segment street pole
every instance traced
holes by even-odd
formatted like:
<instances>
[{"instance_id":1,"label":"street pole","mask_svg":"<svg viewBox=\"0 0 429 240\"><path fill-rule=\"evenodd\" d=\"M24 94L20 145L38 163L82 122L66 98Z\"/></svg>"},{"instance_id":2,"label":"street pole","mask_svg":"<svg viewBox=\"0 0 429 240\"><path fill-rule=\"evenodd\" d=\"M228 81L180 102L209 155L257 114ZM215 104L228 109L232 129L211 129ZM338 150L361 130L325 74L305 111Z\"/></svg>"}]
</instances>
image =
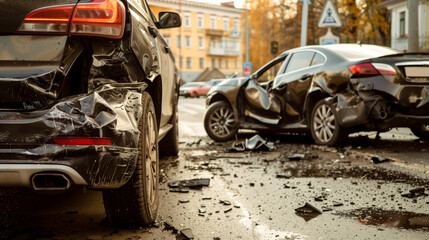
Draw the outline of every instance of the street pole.
<instances>
[{"instance_id":1,"label":"street pole","mask_svg":"<svg viewBox=\"0 0 429 240\"><path fill-rule=\"evenodd\" d=\"M420 1L414 0L408 0L408 51L411 52L418 52L419 50L418 28L418 2Z\"/></svg>"},{"instance_id":2,"label":"street pole","mask_svg":"<svg viewBox=\"0 0 429 240\"><path fill-rule=\"evenodd\" d=\"M248 0L245 1L246 9L246 21L245 38L245 62L249 62L249 18L248 14L249 10L248 5Z\"/></svg>"},{"instance_id":3,"label":"street pole","mask_svg":"<svg viewBox=\"0 0 429 240\"><path fill-rule=\"evenodd\" d=\"M301 46L306 46L307 38L307 30L308 12L308 0L303 0L302 17L301 35Z\"/></svg>"}]
</instances>

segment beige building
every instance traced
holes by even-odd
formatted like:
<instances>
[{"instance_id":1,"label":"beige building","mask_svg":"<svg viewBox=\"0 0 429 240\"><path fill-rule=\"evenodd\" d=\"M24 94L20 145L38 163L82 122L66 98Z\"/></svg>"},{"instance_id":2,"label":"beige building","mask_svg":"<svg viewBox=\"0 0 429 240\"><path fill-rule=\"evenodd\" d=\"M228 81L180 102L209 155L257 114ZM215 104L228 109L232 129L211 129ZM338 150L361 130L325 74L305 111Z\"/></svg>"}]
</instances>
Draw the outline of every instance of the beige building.
<instances>
[{"instance_id":1,"label":"beige building","mask_svg":"<svg viewBox=\"0 0 429 240\"><path fill-rule=\"evenodd\" d=\"M157 17L160 11L172 11L180 13L182 17L182 28L168 29L160 30L169 45L176 60L176 64L182 75L183 80L188 81L193 81L201 74L214 69L218 70L227 76L236 72L242 73L243 54L244 48L243 44L244 30L241 26L241 20L246 10L234 8L232 4L217 5L199 2L180 0L149 0L148 2L152 10Z\"/></svg>"}]
</instances>

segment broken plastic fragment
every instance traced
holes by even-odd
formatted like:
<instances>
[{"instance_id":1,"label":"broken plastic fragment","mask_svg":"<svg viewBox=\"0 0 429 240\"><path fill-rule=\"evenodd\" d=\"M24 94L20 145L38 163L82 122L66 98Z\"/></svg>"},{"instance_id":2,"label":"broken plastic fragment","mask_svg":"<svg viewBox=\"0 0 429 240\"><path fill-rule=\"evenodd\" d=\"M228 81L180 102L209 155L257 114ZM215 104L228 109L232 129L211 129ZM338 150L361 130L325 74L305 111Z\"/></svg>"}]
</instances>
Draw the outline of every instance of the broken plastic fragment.
<instances>
[{"instance_id":1,"label":"broken plastic fragment","mask_svg":"<svg viewBox=\"0 0 429 240\"><path fill-rule=\"evenodd\" d=\"M189 228L185 229L182 229L178 235L176 236L176 240L183 240L194 239L194 236L191 229Z\"/></svg>"},{"instance_id":2,"label":"broken plastic fragment","mask_svg":"<svg viewBox=\"0 0 429 240\"><path fill-rule=\"evenodd\" d=\"M408 198L416 198L422 196L427 196L429 195L425 193L425 188L423 187L417 187L419 188L412 189L408 192L410 193L402 194L401 196Z\"/></svg>"},{"instance_id":3,"label":"broken plastic fragment","mask_svg":"<svg viewBox=\"0 0 429 240\"><path fill-rule=\"evenodd\" d=\"M305 158L305 154L293 154L295 155L288 156L288 159L292 161L296 161L301 160Z\"/></svg>"},{"instance_id":4,"label":"broken plastic fragment","mask_svg":"<svg viewBox=\"0 0 429 240\"><path fill-rule=\"evenodd\" d=\"M302 207L298 207L300 208L295 209L295 213L299 216L303 218L304 218L305 221L308 221L316 217L321 214L322 214L322 211L321 211L315 207L308 203L307 203Z\"/></svg>"},{"instance_id":5,"label":"broken plastic fragment","mask_svg":"<svg viewBox=\"0 0 429 240\"><path fill-rule=\"evenodd\" d=\"M168 186L171 188L187 187L192 188L201 188L204 186L209 186L210 182L210 179L208 178L203 178L201 179L197 179L183 180L175 181L168 183Z\"/></svg>"},{"instance_id":6,"label":"broken plastic fragment","mask_svg":"<svg viewBox=\"0 0 429 240\"><path fill-rule=\"evenodd\" d=\"M285 172L287 173L277 173L276 177L279 178L287 178L288 179L292 177L292 174L289 172Z\"/></svg>"},{"instance_id":7,"label":"broken plastic fragment","mask_svg":"<svg viewBox=\"0 0 429 240\"><path fill-rule=\"evenodd\" d=\"M236 141L234 142L231 150L235 151L240 152L247 150L258 150L271 151L275 149L274 143L268 141L264 139L258 135L256 135L251 138L241 142Z\"/></svg>"},{"instance_id":8,"label":"broken plastic fragment","mask_svg":"<svg viewBox=\"0 0 429 240\"><path fill-rule=\"evenodd\" d=\"M371 159L374 164L377 164L386 162L390 161L390 159L378 156L373 156Z\"/></svg>"}]
</instances>

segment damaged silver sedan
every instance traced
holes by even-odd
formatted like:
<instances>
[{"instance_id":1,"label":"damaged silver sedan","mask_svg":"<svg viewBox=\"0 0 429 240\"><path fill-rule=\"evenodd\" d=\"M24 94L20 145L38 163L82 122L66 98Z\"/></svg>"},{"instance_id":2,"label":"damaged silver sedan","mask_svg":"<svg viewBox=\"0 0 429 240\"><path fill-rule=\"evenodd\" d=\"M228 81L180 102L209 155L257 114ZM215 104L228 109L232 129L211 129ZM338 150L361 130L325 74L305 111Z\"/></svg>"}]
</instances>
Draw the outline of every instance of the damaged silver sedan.
<instances>
[{"instance_id":1,"label":"damaged silver sedan","mask_svg":"<svg viewBox=\"0 0 429 240\"><path fill-rule=\"evenodd\" d=\"M155 18L146 1L126 0L64 0L48 1L36 0L32 1L0 1L0 95L0 186L24 186L39 190L66 190L73 185L102 191L107 216L113 224L135 227L151 223L156 219L158 206L159 170L158 153L178 154L178 142L177 109L179 77L172 54L158 29L181 26L180 15L172 12L162 12Z\"/></svg>"},{"instance_id":2,"label":"damaged silver sedan","mask_svg":"<svg viewBox=\"0 0 429 240\"><path fill-rule=\"evenodd\" d=\"M227 80L212 88L207 97L207 109L204 119L204 126L207 133L213 140L222 141L233 138L239 129L246 129L310 133L317 144L333 146L343 143L349 133L373 130L383 132L395 127L409 127L415 135L423 139L429 139L429 53L402 53L389 48L371 45L349 44L338 45L300 47L284 52L261 68L251 76Z\"/></svg>"}]
</instances>

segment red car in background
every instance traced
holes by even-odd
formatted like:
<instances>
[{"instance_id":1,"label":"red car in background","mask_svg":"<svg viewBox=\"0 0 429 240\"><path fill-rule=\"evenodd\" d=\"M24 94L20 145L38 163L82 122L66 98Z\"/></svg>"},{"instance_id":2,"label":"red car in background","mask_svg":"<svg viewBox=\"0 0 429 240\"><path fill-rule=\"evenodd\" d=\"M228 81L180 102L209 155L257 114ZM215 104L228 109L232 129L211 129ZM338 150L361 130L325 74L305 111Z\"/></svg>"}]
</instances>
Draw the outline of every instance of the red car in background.
<instances>
[{"instance_id":1,"label":"red car in background","mask_svg":"<svg viewBox=\"0 0 429 240\"><path fill-rule=\"evenodd\" d=\"M213 79L208 81L202 85L199 85L188 89L187 92L188 92L187 96L196 97L202 96L206 96L212 87L220 83L223 80L217 80Z\"/></svg>"}]
</instances>

